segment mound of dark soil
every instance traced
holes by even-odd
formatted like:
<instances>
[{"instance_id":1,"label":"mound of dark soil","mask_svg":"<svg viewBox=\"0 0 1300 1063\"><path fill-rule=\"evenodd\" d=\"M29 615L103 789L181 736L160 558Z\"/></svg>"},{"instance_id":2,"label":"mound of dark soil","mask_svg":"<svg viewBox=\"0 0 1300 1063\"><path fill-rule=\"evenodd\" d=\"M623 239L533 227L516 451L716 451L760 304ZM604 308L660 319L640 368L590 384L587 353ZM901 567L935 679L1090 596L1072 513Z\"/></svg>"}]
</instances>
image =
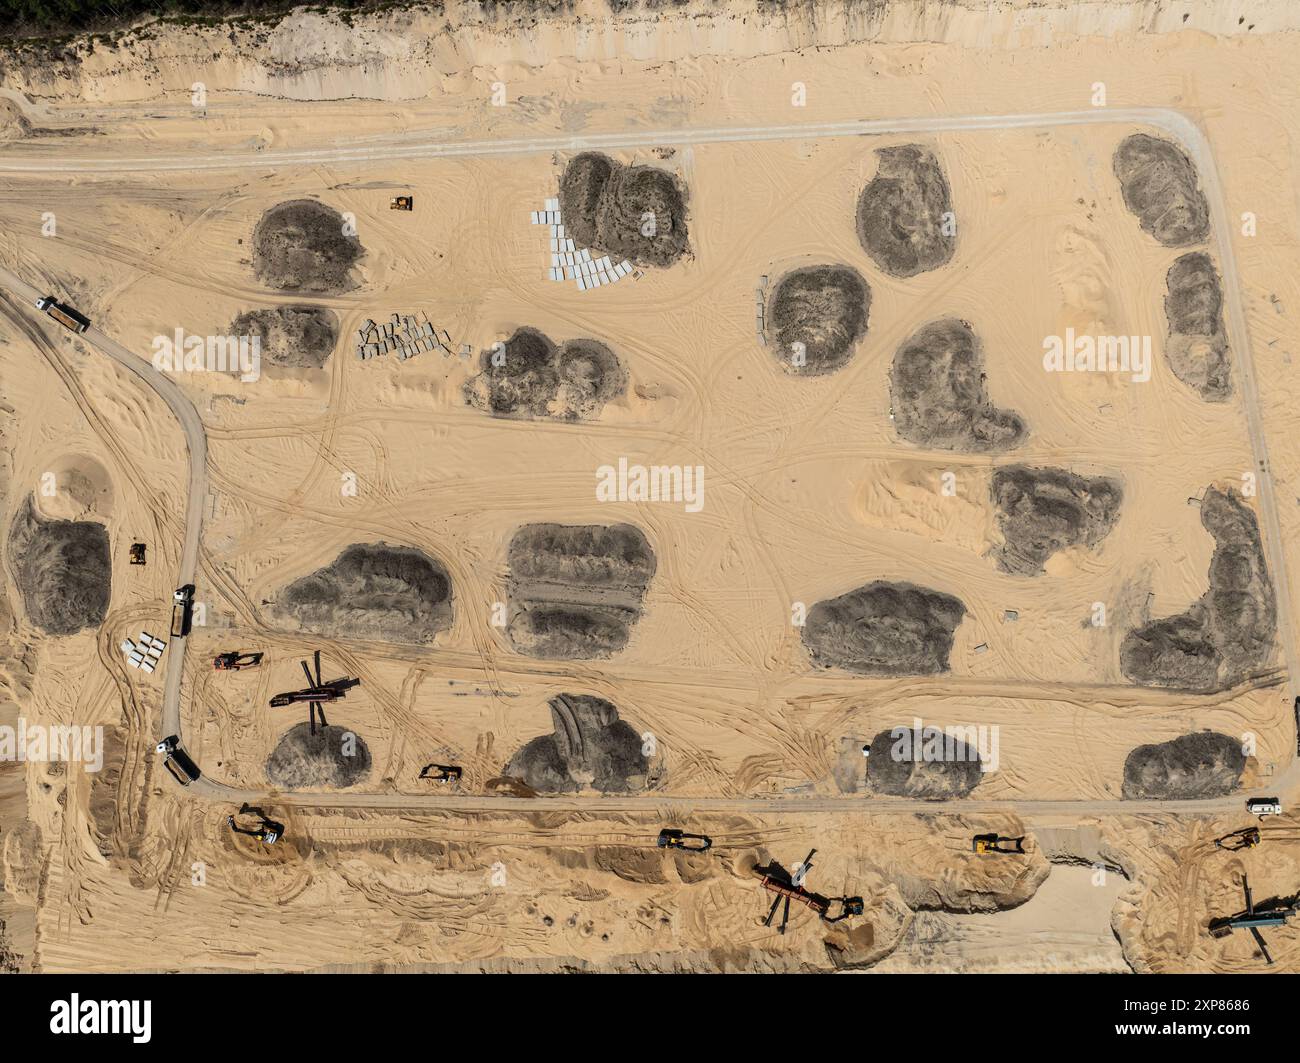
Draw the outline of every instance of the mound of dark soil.
<instances>
[{"instance_id":1,"label":"mound of dark soil","mask_svg":"<svg viewBox=\"0 0 1300 1063\"><path fill-rule=\"evenodd\" d=\"M294 726L282 737L266 763L266 776L274 786L288 790L342 789L365 780L371 771L371 756L364 739L345 728L331 725L320 728L314 736L307 721Z\"/></svg>"},{"instance_id":2,"label":"mound of dark soil","mask_svg":"<svg viewBox=\"0 0 1300 1063\"><path fill-rule=\"evenodd\" d=\"M984 452L1007 450L1022 444L1029 431L1018 413L996 408L987 396L982 345L969 323L951 318L931 322L918 330L902 344L896 353L891 372L892 408L897 432L905 440L936 449Z\"/></svg>"},{"instance_id":3,"label":"mound of dark soil","mask_svg":"<svg viewBox=\"0 0 1300 1063\"><path fill-rule=\"evenodd\" d=\"M1206 624L1204 608L1198 603L1186 613L1154 621L1128 632L1121 646L1121 669L1126 677L1138 684L1208 692L1217 688L1224 664L1223 658Z\"/></svg>"},{"instance_id":4,"label":"mound of dark soil","mask_svg":"<svg viewBox=\"0 0 1300 1063\"><path fill-rule=\"evenodd\" d=\"M857 232L863 248L883 271L893 277L905 278L943 266L954 256L956 241L954 226L945 227L945 216L952 213L950 189L942 167L933 152L919 145L904 145L877 150L878 166L876 175L861 193L857 210Z\"/></svg>"},{"instance_id":5,"label":"mound of dark soil","mask_svg":"<svg viewBox=\"0 0 1300 1063\"><path fill-rule=\"evenodd\" d=\"M596 152L581 153L570 160L561 179L560 196L562 216L567 232L578 245L638 264L660 267L670 266L689 250L684 192L673 173L649 166L627 166Z\"/></svg>"},{"instance_id":6,"label":"mound of dark soil","mask_svg":"<svg viewBox=\"0 0 1300 1063\"><path fill-rule=\"evenodd\" d=\"M626 389L627 374L619 359L609 347L593 339L579 338L565 342L560 348L557 364L559 384L552 407L554 416L567 420L589 419L598 416L605 403L622 395Z\"/></svg>"},{"instance_id":7,"label":"mound of dark soil","mask_svg":"<svg viewBox=\"0 0 1300 1063\"><path fill-rule=\"evenodd\" d=\"M632 627L641 614L639 609L625 608L579 603L555 604L516 599L511 602L520 610L512 619L508 627L508 634L516 649L527 655L549 659L583 659L606 658L624 649L629 641Z\"/></svg>"},{"instance_id":8,"label":"mound of dark soil","mask_svg":"<svg viewBox=\"0 0 1300 1063\"><path fill-rule=\"evenodd\" d=\"M937 728L896 727L879 733L871 741L867 769L868 783L874 792L887 795L929 800L944 800L966 796L980 782L982 773L977 747Z\"/></svg>"},{"instance_id":9,"label":"mound of dark soil","mask_svg":"<svg viewBox=\"0 0 1300 1063\"><path fill-rule=\"evenodd\" d=\"M967 610L956 597L909 584L876 581L841 596L815 604L808 613L802 637L814 665L870 675L914 675L947 672L954 633Z\"/></svg>"},{"instance_id":10,"label":"mound of dark soil","mask_svg":"<svg viewBox=\"0 0 1300 1063\"><path fill-rule=\"evenodd\" d=\"M1216 540L1209 571L1209 590L1182 615L1157 620L1130 631L1121 645L1121 670L1134 683L1208 693L1233 686L1267 665L1274 648L1276 632L1276 603L1255 515L1230 488L1227 493L1211 486L1201 503L1201 522Z\"/></svg>"},{"instance_id":11,"label":"mound of dark soil","mask_svg":"<svg viewBox=\"0 0 1300 1063\"><path fill-rule=\"evenodd\" d=\"M773 351L784 368L793 373L805 375L820 375L834 371L848 362L858 344L866 335L871 298L870 289L859 273L850 267L837 265L819 265L797 269L783 276L775 287L767 312L767 327ZM795 354L802 354L802 365Z\"/></svg>"},{"instance_id":12,"label":"mound of dark soil","mask_svg":"<svg viewBox=\"0 0 1300 1063\"><path fill-rule=\"evenodd\" d=\"M1209 256L1200 252L1192 252L1179 257L1168 270L1165 309L1169 327L1165 353L1168 363L1176 376L1207 401L1222 402L1232 396L1231 362L1222 314L1223 297L1219 274Z\"/></svg>"},{"instance_id":13,"label":"mound of dark soil","mask_svg":"<svg viewBox=\"0 0 1300 1063\"><path fill-rule=\"evenodd\" d=\"M44 520L37 514L29 497L12 521L7 546L9 564L29 619L47 635L67 636L88 628L97 628L105 618L111 594L111 568L108 531L101 523L85 521Z\"/></svg>"},{"instance_id":14,"label":"mound of dark soil","mask_svg":"<svg viewBox=\"0 0 1300 1063\"><path fill-rule=\"evenodd\" d=\"M1205 799L1226 796L1238 786L1246 761L1240 740L1227 735L1205 731L1179 737L1164 743L1143 745L1136 748L1126 758L1122 791L1124 799L1167 799L1172 800Z\"/></svg>"},{"instance_id":15,"label":"mound of dark soil","mask_svg":"<svg viewBox=\"0 0 1300 1063\"><path fill-rule=\"evenodd\" d=\"M642 750L642 740L632 727L620 719L616 706L595 696L562 694L549 701L554 732L531 740L512 757L504 773L538 792L573 792L588 788L609 793L626 793L642 790L647 786L649 764Z\"/></svg>"},{"instance_id":16,"label":"mound of dark soil","mask_svg":"<svg viewBox=\"0 0 1300 1063\"><path fill-rule=\"evenodd\" d=\"M1120 183L1123 199L1128 209L1139 218L1142 228L1166 247L1182 247L1204 241L1210 232L1209 206L1199 186L1198 176L1190 158L1175 143L1145 134L1133 134L1122 141L1113 155L1113 170Z\"/></svg>"},{"instance_id":17,"label":"mound of dark soil","mask_svg":"<svg viewBox=\"0 0 1300 1063\"><path fill-rule=\"evenodd\" d=\"M496 351L488 350L481 353L481 372L465 383L464 394L467 403L501 417L558 419L572 421L597 418L606 403L624 393L628 377L618 357L604 344L586 338L573 339L558 347L538 329L520 328Z\"/></svg>"},{"instance_id":18,"label":"mound of dark soil","mask_svg":"<svg viewBox=\"0 0 1300 1063\"><path fill-rule=\"evenodd\" d=\"M289 584L274 602L277 612L297 621L302 629L332 636L412 643L427 642L452 623L452 586L444 565L415 548L378 543L350 545L329 565Z\"/></svg>"},{"instance_id":19,"label":"mound of dark soil","mask_svg":"<svg viewBox=\"0 0 1300 1063\"><path fill-rule=\"evenodd\" d=\"M350 272L364 251L357 237L345 233L344 219L337 210L314 200L295 200L279 204L267 210L257 224L253 236L253 267L258 280L269 288L280 290L337 294L354 287Z\"/></svg>"},{"instance_id":20,"label":"mound of dark soil","mask_svg":"<svg viewBox=\"0 0 1300 1063\"><path fill-rule=\"evenodd\" d=\"M1123 494L1120 481L1106 477L1086 478L1061 469L1009 466L994 471L991 493L1004 543L994 551L999 567L1007 573L1030 576L1042 574L1046 560L1059 550L1075 546L1093 547L1108 534L1118 517Z\"/></svg>"},{"instance_id":21,"label":"mound of dark soil","mask_svg":"<svg viewBox=\"0 0 1300 1063\"><path fill-rule=\"evenodd\" d=\"M285 368L322 368L337 344L339 323L336 314L327 308L304 305L287 305L248 311L235 318L230 327L231 335L258 337L263 365Z\"/></svg>"},{"instance_id":22,"label":"mound of dark soil","mask_svg":"<svg viewBox=\"0 0 1300 1063\"><path fill-rule=\"evenodd\" d=\"M586 152L573 157L567 164L560 183L560 198L562 217L568 234L579 248L596 248L599 237L596 220L600 202L612 174L621 164L601 153Z\"/></svg>"},{"instance_id":23,"label":"mound of dark soil","mask_svg":"<svg viewBox=\"0 0 1300 1063\"><path fill-rule=\"evenodd\" d=\"M655 555L643 533L633 525L566 525L546 523L526 525L512 539L508 556L512 577L517 580L542 581L622 589L639 594L644 591L656 568Z\"/></svg>"},{"instance_id":24,"label":"mound of dark soil","mask_svg":"<svg viewBox=\"0 0 1300 1063\"><path fill-rule=\"evenodd\" d=\"M513 537L508 553L511 615L506 633L520 652L549 659L604 658L623 649L641 612L643 595L656 568L655 555L643 533L632 525L580 525L538 524L525 526Z\"/></svg>"}]
</instances>

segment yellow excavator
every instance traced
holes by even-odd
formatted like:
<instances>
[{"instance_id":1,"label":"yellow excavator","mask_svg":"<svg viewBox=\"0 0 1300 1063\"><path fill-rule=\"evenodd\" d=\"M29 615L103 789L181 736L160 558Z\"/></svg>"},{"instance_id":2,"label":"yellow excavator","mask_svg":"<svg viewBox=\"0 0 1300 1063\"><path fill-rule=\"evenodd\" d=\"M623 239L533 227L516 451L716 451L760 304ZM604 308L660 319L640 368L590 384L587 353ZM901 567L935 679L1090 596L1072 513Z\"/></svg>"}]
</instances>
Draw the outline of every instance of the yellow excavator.
<instances>
[{"instance_id":1,"label":"yellow excavator","mask_svg":"<svg viewBox=\"0 0 1300 1063\"><path fill-rule=\"evenodd\" d=\"M1000 854L1024 854L1025 850L1023 846L1024 836L1016 837L1004 837L994 833L975 835L972 841L972 849L975 853L983 855Z\"/></svg>"},{"instance_id":2,"label":"yellow excavator","mask_svg":"<svg viewBox=\"0 0 1300 1063\"><path fill-rule=\"evenodd\" d=\"M705 835L691 834L678 829L665 828L660 831L657 841L657 846L661 848L678 849L690 852L701 852L706 851L712 847L712 839Z\"/></svg>"},{"instance_id":3,"label":"yellow excavator","mask_svg":"<svg viewBox=\"0 0 1300 1063\"><path fill-rule=\"evenodd\" d=\"M228 816L228 826L234 833L251 837L267 845L274 845L283 838L285 829L283 824L273 820L266 816L260 807L254 807L246 803L241 806L237 815L255 817L258 821L257 825L252 827L242 826L237 820L235 815Z\"/></svg>"},{"instance_id":4,"label":"yellow excavator","mask_svg":"<svg viewBox=\"0 0 1300 1063\"><path fill-rule=\"evenodd\" d=\"M1229 851L1236 851L1257 847L1261 841L1261 834L1258 827L1247 827L1216 839L1215 843L1216 847Z\"/></svg>"}]
</instances>

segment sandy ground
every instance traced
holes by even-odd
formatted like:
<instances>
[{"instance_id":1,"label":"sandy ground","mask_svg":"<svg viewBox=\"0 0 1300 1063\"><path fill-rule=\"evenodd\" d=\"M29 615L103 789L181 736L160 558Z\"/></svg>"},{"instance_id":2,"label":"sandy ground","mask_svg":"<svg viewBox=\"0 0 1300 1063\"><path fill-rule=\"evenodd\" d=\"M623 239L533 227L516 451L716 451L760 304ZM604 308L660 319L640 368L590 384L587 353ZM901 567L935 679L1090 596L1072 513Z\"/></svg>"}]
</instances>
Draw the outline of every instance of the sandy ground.
<instances>
[{"instance_id":1,"label":"sandy ground","mask_svg":"<svg viewBox=\"0 0 1300 1063\"><path fill-rule=\"evenodd\" d=\"M375 766L359 791L427 792L424 764L458 763L477 794L524 742L551 729L547 701L559 692L607 697L638 733L654 736L661 793L677 796L849 795L862 787L859 747L900 723L997 726L1000 765L980 781L978 797L1011 800L1115 800L1133 747L1204 729L1257 737L1242 788L1263 791L1295 755L1296 732L1280 654L1256 683L1206 697L1136 688L1119 673L1119 644L1130 627L1183 610L1205 591L1212 544L1193 501L1211 485L1236 486L1254 469L1239 393L1220 406L1201 402L1160 359L1166 270L1180 251L1159 247L1123 208L1110 154L1133 126L672 145L670 135L614 154L669 169L688 187L692 255L593 293L547 280L545 232L527 218L556 192L569 153L100 176L4 175L0 260L35 285L64 292L113 338L146 355L154 335L223 334L238 313L287 301L259 285L249 262L253 226L277 202L311 196L353 216L365 250L354 289L299 301L334 309L342 324L335 356L320 370L267 371L254 383L191 375L181 380L208 432L210 493L198 593L207 621L188 642L185 742L208 775L232 785L265 786L265 761L298 709L268 709L270 694L300 685L299 657L324 649L326 672L363 678L329 714L367 741ZM23 964L45 970L427 967L448 969L820 969L839 962L884 970L1256 970L1250 938L1209 939L1206 923L1241 907L1234 875L1248 870L1257 898L1300 890L1300 848L1284 824L1248 854L1225 854L1211 840L1246 817L1114 817L1081 823L1025 822L1014 833L1055 832L1024 859L981 860L969 852L971 833L1018 826L1012 817L963 817L959 803L918 817L868 812L693 819L720 842L715 856L676 862L652 847L661 820L649 795L645 815L284 815L290 840L269 853L225 830L228 809L182 798L153 757L161 683L125 668L117 645L142 630L163 631L183 520L184 442L162 403L103 357L60 333L38 345L0 318L0 372L6 402L6 515L32 493L47 517L93 517L109 525L114 594L97 632L42 638L14 607L33 687L10 665L9 714L111 728L110 763L103 774L53 773L43 764L3 776L4 884L1 916ZM1097 81L1113 106L1172 106L1207 131L1233 216L1257 215L1257 236L1233 235L1284 538L1291 571L1300 566L1291 308L1298 305L1293 33L1215 37L1198 29L1109 39L1071 35L1072 22L978 40L956 14L929 44L915 25L873 43L778 49L758 27L684 57L681 26L666 19L660 60L574 58L545 42L416 84L405 52L364 77L342 61L276 86L281 96L229 92L247 69L208 63L198 74L168 70L169 92L103 55L88 61L87 99L11 68L7 85L43 96L32 123L50 130L94 128L58 141L84 157L207 158L207 145L232 151L327 147L364 138L438 129L443 136L486 137L1086 108ZM1118 478L1125 487L1116 529L1095 549L1060 553L1042 578L1001 573L989 555L997 541L989 478L1006 457L930 451L899 442L890 424L889 368L895 348L923 322L964 317L983 339L994 402L1021 413L1030 437L1013 459ZM529 521L637 525L657 551L658 568L627 650L608 661L547 662L519 654L492 621L513 531ZM469 360L429 353L360 363L351 352L355 328L393 313L419 311L477 353L520 328L599 339L623 360L627 393L592 423L501 421L464 405ZM358 541L418 546L448 567L456 619L430 646L407 647L287 632L266 609L289 583ZM957 596L969 611L956 632L949 673L934 677L872 679L812 669L790 613L875 579L910 581ZM903 281L882 274L857 243L853 211L880 147L921 140L943 159L960 224L953 265ZM791 380L754 335L754 289L766 277L820 261L856 267L871 286L867 337L839 373ZM760 925L765 899L748 867L760 856L788 863L821 851L812 883L819 891L863 895L862 920L826 927L804 909L784 939ZM1150 382L1042 372L1041 341L1068 329L1156 337ZM708 500L702 513L676 504L597 503L597 466L702 464ZM202 664L219 649L265 650L268 664L248 674L214 674ZM43 500L36 485L74 470L105 490ZM1278 969L1297 969L1295 929L1270 931ZM173 78L206 77L212 95L197 116ZM49 134L15 140L6 158L50 150ZM126 543L148 541L151 562L127 566ZM487 88L504 77L512 105L490 108ZM415 213L388 211L393 194L414 194ZM40 236L41 212L54 211L58 235ZM791 107L791 83L807 86L807 107ZM1107 604L1107 624L1090 623L1095 601Z\"/></svg>"}]
</instances>

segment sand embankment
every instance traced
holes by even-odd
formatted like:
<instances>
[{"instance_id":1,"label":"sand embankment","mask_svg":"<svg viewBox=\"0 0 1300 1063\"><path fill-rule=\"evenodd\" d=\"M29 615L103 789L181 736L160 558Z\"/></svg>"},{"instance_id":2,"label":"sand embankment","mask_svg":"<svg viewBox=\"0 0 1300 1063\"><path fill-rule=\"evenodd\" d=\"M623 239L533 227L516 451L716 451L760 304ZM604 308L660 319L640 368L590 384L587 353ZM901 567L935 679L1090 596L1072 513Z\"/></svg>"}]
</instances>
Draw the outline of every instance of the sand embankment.
<instances>
[{"instance_id":1,"label":"sand embankment","mask_svg":"<svg viewBox=\"0 0 1300 1063\"><path fill-rule=\"evenodd\" d=\"M299 100L410 100L468 91L476 81L486 86L514 69L580 62L639 64L769 55L862 42L938 43L985 49L1047 45L1063 37L1111 38L1131 34L1160 34L1190 29L1217 35L1257 35L1300 28L1300 10L1286 0L1261 0L1241 22L1240 5L1226 2L1196 4L1190 14L1178 6L1051 0L990 5L980 0L940 0L924 3L876 0L781 4L752 0L689 4L667 10L653 0L573 0L546 11L450 0L446 4L366 13L296 11L286 18L205 24L151 24L123 32L55 44L40 40L20 43L0 53L0 86L35 98L98 104L159 99L170 93L190 94L197 81L210 92L240 91Z\"/></svg>"}]
</instances>

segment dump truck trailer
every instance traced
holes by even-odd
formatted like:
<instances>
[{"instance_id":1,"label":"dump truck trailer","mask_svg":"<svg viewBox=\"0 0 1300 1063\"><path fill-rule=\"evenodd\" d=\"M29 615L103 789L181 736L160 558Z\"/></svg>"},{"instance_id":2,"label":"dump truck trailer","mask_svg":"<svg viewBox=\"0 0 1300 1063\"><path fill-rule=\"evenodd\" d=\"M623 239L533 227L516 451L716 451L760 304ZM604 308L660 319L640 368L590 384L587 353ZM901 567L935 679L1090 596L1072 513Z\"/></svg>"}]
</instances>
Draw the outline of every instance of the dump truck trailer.
<instances>
[{"instance_id":1,"label":"dump truck trailer","mask_svg":"<svg viewBox=\"0 0 1300 1063\"><path fill-rule=\"evenodd\" d=\"M174 600L171 633L174 638L184 637L190 633L192 622L193 598L195 588L192 584L188 584L174 591Z\"/></svg>"},{"instance_id":2,"label":"dump truck trailer","mask_svg":"<svg viewBox=\"0 0 1300 1063\"><path fill-rule=\"evenodd\" d=\"M35 302L37 308L41 310L67 328L76 333L84 333L90 326L90 320L70 306L57 302L53 296L45 296Z\"/></svg>"},{"instance_id":3,"label":"dump truck trailer","mask_svg":"<svg viewBox=\"0 0 1300 1063\"><path fill-rule=\"evenodd\" d=\"M164 765L180 785L186 786L200 778L201 772L197 765L180 746L178 736L169 736L159 743L156 748L157 752L165 758Z\"/></svg>"}]
</instances>

